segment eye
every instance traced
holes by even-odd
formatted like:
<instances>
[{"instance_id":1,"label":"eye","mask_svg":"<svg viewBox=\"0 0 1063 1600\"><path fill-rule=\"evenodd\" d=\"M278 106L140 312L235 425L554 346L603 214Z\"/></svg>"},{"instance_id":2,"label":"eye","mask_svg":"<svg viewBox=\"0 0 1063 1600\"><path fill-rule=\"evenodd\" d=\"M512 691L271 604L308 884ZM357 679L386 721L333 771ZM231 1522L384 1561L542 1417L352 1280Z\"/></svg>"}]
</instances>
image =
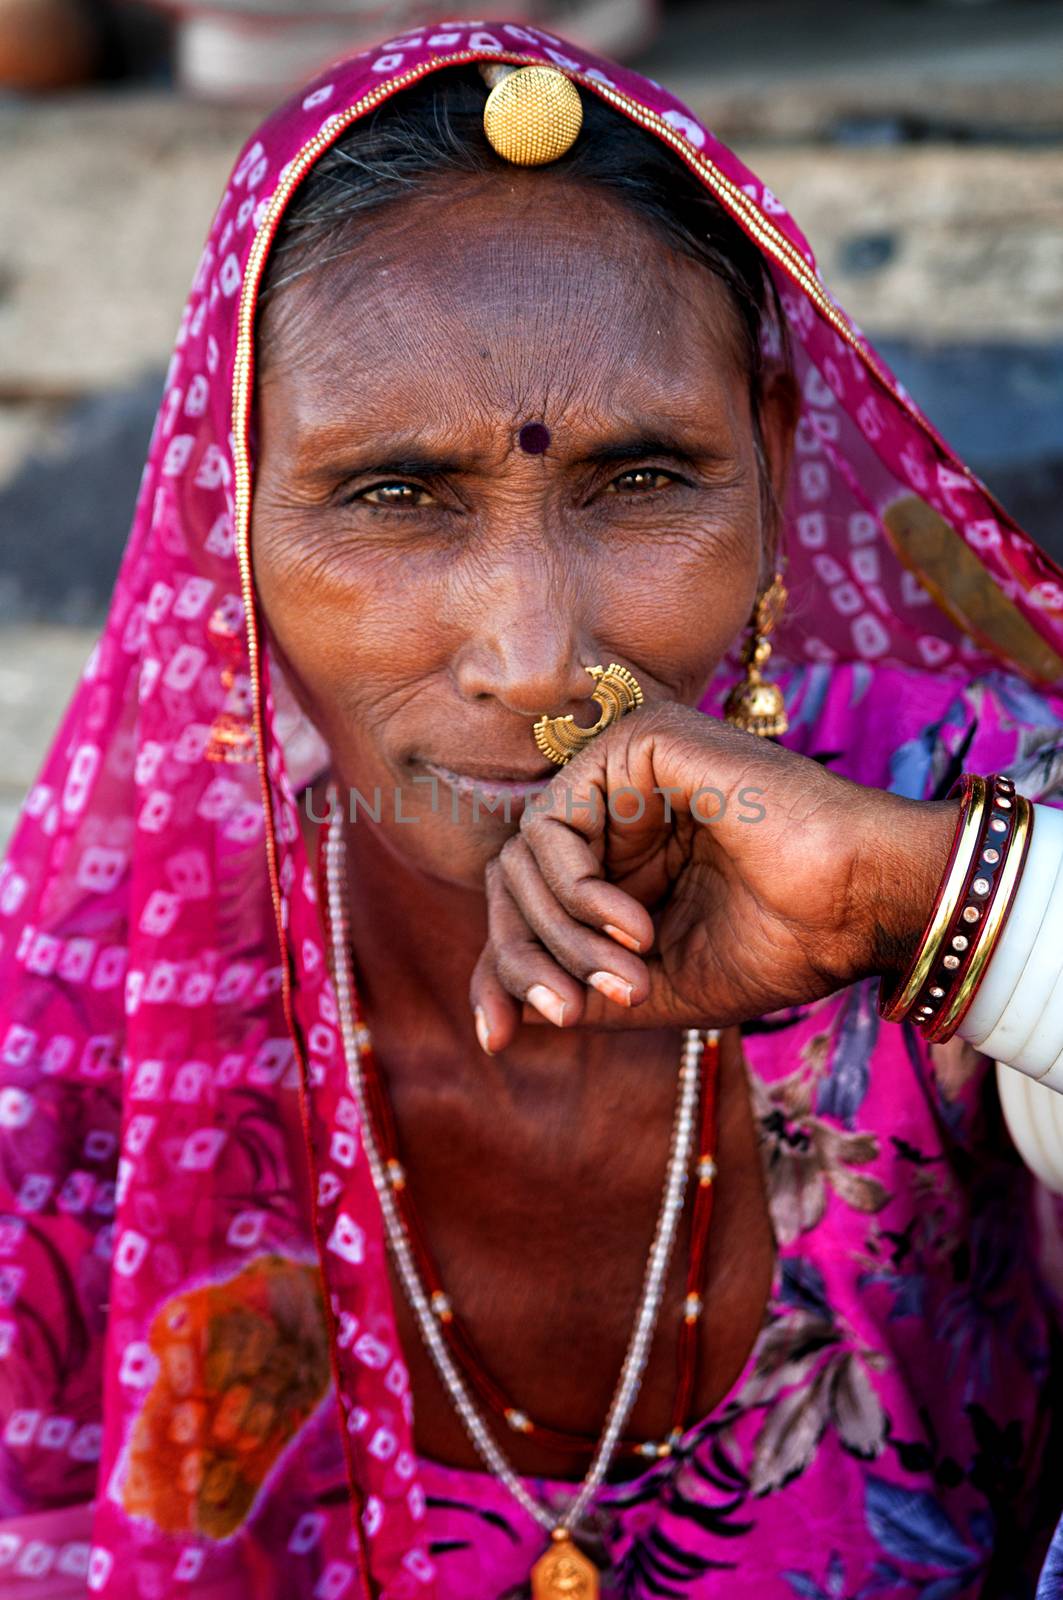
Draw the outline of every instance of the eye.
<instances>
[{"instance_id":1,"label":"eye","mask_svg":"<svg viewBox=\"0 0 1063 1600\"><path fill-rule=\"evenodd\" d=\"M416 509L431 503L433 498L429 492L421 486L410 482L397 480L375 484L352 495L350 501L360 501L388 509L397 509L401 511Z\"/></svg>"},{"instance_id":2,"label":"eye","mask_svg":"<svg viewBox=\"0 0 1063 1600\"><path fill-rule=\"evenodd\" d=\"M608 491L623 493L645 493L665 488L679 481L676 475L659 469L645 468L627 470L608 485Z\"/></svg>"}]
</instances>

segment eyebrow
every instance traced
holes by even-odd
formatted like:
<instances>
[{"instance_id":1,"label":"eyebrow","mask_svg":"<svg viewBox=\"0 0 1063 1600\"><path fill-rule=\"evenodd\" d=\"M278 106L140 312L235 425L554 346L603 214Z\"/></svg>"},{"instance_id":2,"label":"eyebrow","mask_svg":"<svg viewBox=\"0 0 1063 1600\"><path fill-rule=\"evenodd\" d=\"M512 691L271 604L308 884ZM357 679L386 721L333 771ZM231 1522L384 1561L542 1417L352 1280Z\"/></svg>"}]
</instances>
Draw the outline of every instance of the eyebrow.
<instances>
[{"instance_id":1,"label":"eyebrow","mask_svg":"<svg viewBox=\"0 0 1063 1600\"><path fill-rule=\"evenodd\" d=\"M607 465L615 462L657 456L666 456L691 463L707 456L718 457L719 452L697 444L693 441L659 432L653 433L639 433L617 439L588 451L579 458L581 464Z\"/></svg>"},{"instance_id":2,"label":"eyebrow","mask_svg":"<svg viewBox=\"0 0 1063 1600\"><path fill-rule=\"evenodd\" d=\"M311 468L305 476L315 481L329 481L339 478L367 477L390 478L422 478L468 472L477 460L473 454L465 458L422 451L418 453L412 451L407 454L382 454L375 459L341 458L329 458Z\"/></svg>"},{"instance_id":3,"label":"eyebrow","mask_svg":"<svg viewBox=\"0 0 1063 1600\"><path fill-rule=\"evenodd\" d=\"M322 480L339 477L426 478L460 474L478 470L485 458L483 451L472 450L462 455L416 446L412 440L396 440L393 455L385 444L373 458L359 459L353 455L345 460L330 459L311 469L309 477ZM719 461L725 459L724 453L708 444L658 429L622 435L580 453L574 460L577 465L604 466L618 462L665 456L690 464L707 460ZM546 454L556 453L556 442Z\"/></svg>"},{"instance_id":4,"label":"eyebrow","mask_svg":"<svg viewBox=\"0 0 1063 1600\"><path fill-rule=\"evenodd\" d=\"M348 471L348 476L386 476L395 478L440 476L469 470L471 458L466 460L456 457L435 456L426 453L419 455L412 455L401 457L389 457L376 462L353 465Z\"/></svg>"}]
</instances>

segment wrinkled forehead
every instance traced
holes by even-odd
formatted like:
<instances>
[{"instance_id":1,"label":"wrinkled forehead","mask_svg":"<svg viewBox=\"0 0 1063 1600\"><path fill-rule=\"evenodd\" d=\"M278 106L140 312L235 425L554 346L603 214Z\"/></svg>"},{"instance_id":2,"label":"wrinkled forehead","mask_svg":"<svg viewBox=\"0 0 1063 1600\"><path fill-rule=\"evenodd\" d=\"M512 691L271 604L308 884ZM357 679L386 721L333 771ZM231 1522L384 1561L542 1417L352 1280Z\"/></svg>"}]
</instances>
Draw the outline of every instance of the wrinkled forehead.
<instances>
[{"instance_id":1,"label":"wrinkled forehead","mask_svg":"<svg viewBox=\"0 0 1063 1600\"><path fill-rule=\"evenodd\" d=\"M387 206L367 225L338 223L296 277L271 292L258 323L260 388L290 387L294 404L357 405L366 421L379 409L419 394L434 417L487 408L559 420L569 410L650 403L679 414L745 383L741 328L728 291L706 267L673 251L659 231L610 194L540 173L482 183L450 178L445 189Z\"/></svg>"}]
</instances>

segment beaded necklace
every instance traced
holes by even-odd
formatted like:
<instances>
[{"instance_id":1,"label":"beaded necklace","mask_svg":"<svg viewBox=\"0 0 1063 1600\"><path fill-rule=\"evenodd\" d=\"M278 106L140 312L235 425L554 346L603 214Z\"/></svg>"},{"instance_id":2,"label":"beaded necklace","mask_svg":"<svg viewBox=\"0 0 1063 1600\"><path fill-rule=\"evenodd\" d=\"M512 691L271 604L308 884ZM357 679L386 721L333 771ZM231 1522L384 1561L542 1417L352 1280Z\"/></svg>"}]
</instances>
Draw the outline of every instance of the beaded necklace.
<instances>
[{"instance_id":1,"label":"beaded necklace","mask_svg":"<svg viewBox=\"0 0 1063 1600\"><path fill-rule=\"evenodd\" d=\"M545 1425L517 1406L494 1378L446 1290L427 1242L427 1235L407 1183L395 1123L370 1038L364 1033L361 1051L367 1103L377 1145L381 1153L410 1244L445 1339L478 1399L512 1431L568 1457L584 1457L595 1440ZM625 1436L619 1441L617 1455L658 1459L669 1455L685 1425L696 1384L707 1248L715 1190L716 1163L715 1156L719 1038L714 1030L704 1034L699 1064L701 1073L699 1130L694 1170L696 1175L685 1295L680 1307L676 1357L676 1384L668 1432L662 1440L646 1440Z\"/></svg>"},{"instance_id":2,"label":"beaded necklace","mask_svg":"<svg viewBox=\"0 0 1063 1600\"><path fill-rule=\"evenodd\" d=\"M561 1455L584 1458L593 1447L594 1439L544 1425L515 1404L494 1377L445 1290L406 1179L395 1122L368 1030L360 1013L356 989L351 988L366 1091L366 1101L375 1136L413 1252L428 1292L429 1300L451 1352L480 1401L510 1429ZM649 1440L624 1436L617 1446L618 1457L657 1459L669 1457L687 1422L697 1380L709 1237L715 1196L720 1040L716 1029L702 1034L700 1114L685 1296L681 1303L676 1350L676 1385L668 1430L662 1439ZM326 863L327 829L321 829L317 878L321 903L327 917L328 895Z\"/></svg>"},{"instance_id":3,"label":"beaded necklace","mask_svg":"<svg viewBox=\"0 0 1063 1600\"><path fill-rule=\"evenodd\" d=\"M539 1600L565 1595L593 1597L598 1593L597 1571L572 1541L572 1534L604 1481L636 1399L646 1367L680 1214L692 1148L699 1086L702 1037L697 1029L684 1031L676 1109L661 1206L636 1317L614 1396L588 1471L564 1514L556 1516L531 1495L494 1439L441 1332L439 1314L424 1283L396 1197L395 1183L375 1139L363 1053L369 1045L368 1031L357 1015L349 942L345 889L345 843L342 811L332 793L325 841L327 904L338 1006L350 1085L359 1110L365 1151L397 1273L446 1392L485 1464L534 1520L550 1533L552 1543L532 1569L533 1595Z\"/></svg>"}]
</instances>

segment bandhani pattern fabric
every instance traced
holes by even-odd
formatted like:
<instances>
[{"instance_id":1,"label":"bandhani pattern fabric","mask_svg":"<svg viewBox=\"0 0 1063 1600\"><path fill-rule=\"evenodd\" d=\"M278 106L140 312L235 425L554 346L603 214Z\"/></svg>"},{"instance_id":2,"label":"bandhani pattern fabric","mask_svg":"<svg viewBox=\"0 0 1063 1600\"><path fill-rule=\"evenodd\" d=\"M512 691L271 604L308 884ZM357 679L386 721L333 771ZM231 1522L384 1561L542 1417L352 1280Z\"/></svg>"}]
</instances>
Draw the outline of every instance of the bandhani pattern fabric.
<instances>
[{"instance_id":1,"label":"bandhani pattern fabric","mask_svg":"<svg viewBox=\"0 0 1063 1600\"><path fill-rule=\"evenodd\" d=\"M803 399L786 532L792 605L778 640L794 722L788 743L854 777L914 795L942 793L957 770L1009 770L1027 795L1058 799L1063 578L938 436L819 282L810 249L779 201L666 91L528 26L459 24L399 37L331 69L268 121L241 153L219 205L183 316L109 618L0 868L0 1585L5 1597L244 1600L523 1594L532 1542L512 1503L485 1479L417 1461L408 1377L395 1329L380 1222L347 1082L315 891L295 812L309 748L264 640L251 577L253 322L260 273L285 205L318 156L363 114L424 74L481 58L550 62L668 144L762 247L780 289ZM745 1031L780 1253L764 1330L734 1390L661 1469L603 1492L594 1523L610 1593L649 1595L973 1596L1003 1564L1010 1583L1043 1437L1055 1315L1039 1263L1052 1239L1047 1207L1000 1137L985 1062L958 1044L931 1050L907 1030L878 1025L868 984L798 1014L760 1020Z\"/></svg>"}]
</instances>

